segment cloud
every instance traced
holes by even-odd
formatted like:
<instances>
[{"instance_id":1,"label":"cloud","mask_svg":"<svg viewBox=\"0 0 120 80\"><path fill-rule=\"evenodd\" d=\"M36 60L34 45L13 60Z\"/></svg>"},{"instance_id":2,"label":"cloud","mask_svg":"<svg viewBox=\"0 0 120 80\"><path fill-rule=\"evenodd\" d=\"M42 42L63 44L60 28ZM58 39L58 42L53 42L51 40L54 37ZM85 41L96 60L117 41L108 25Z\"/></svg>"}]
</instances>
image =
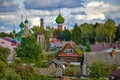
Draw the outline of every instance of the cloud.
<instances>
[{"instance_id":1,"label":"cloud","mask_svg":"<svg viewBox=\"0 0 120 80\"><path fill-rule=\"evenodd\" d=\"M3 32L10 33L11 31L3 26L0 26L0 32Z\"/></svg>"},{"instance_id":2,"label":"cloud","mask_svg":"<svg viewBox=\"0 0 120 80\"><path fill-rule=\"evenodd\" d=\"M0 12L10 12L15 11L19 9L19 5L14 2L14 0L0 0Z\"/></svg>"},{"instance_id":3,"label":"cloud","mask_svg":"<svg viewBox=\"0 0 120 80\"><path fill-rule=\"evenodd\" d=\"M80 7L84 6L81 4L85 1L83 0L79 0L73 1L75 0L25 0L24 3L26 9L31 9L44 10L53 10L58 8L59 5L61 8L69 8Z\"/></svg>"}]
</instances>

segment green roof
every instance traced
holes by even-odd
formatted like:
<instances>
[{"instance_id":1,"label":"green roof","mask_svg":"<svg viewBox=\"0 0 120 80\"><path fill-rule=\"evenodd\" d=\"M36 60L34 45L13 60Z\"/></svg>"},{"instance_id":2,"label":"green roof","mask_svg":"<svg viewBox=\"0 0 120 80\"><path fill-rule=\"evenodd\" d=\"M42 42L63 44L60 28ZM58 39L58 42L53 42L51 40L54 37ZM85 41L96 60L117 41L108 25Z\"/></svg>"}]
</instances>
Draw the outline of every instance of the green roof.
<instances>
[{"instance_id":1,"label":"green roof","mask_svg":"<svg viewBox=\"0 0 120 80\"><path fill-rule=\"evenodd\" d=\"M19 26L21 27L19 28L24 28L24 26L25 26L23 22L21 22Z\"/></svg>"},{"instance_id":2,"label":"green roof","mask_svg":"<svg viewBox=\"0 0 120 80\"><path fill-rule=\"evenodd\" d=\"M60 13L59 15L56 19L56 23L60 24L58 23L64 23L64 19L61 15Z\"/></svg>"}]
</instances>

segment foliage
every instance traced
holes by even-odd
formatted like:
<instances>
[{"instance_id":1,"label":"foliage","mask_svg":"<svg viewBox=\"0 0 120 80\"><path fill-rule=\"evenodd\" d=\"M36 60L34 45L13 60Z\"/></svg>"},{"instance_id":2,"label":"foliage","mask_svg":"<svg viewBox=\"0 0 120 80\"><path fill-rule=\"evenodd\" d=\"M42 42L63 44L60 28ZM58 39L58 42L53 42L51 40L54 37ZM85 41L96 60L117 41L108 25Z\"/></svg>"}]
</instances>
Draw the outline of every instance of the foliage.
<instances>
[{"instance_id":1,"label":"foliage","mask_svg":"<svg viewBox=\"0 0 120 80\"><path fill-rule=\"evenodd\" d=\"M27 63L34 63L38 61L38 60L42 60L41 54L42 52L39 42L38 44L36 40L33 36L30 36L28 37L23 38L21 43L16 49L17 56L21 58L21 60L22 60Z\"/></svg>"},{"instance_id":2,"label":"foliage","mask_svg":"<svg viewBox=\"0 0 120 80\"><path fill-rule=\"evenodd\" d=\"M69 30L65 30L61 32L61 34L62 40L69 41L71 40L71 34Z\"/></svg>"},{"instance_id":3,"label":"foliage","mask_svg":"<svg viewBox=\"0 0 120 80\"><path fill-rule=\"evenodd\" d=\"M0 32L0 37L3 37L1 38L6 37L13 37L13 34L11 33Z\"/></svg>"},{"instance_id":4,"label":"foliage","mask_svg":"<svg viewBox=\"0 0 120 80\"><path fill-rule=\"evenodd\" d=\"M90 42L88 40L86 43L86 52L90 52L91 51Z\"/></svg>"},{"instance_id":5,"label":"foliage","mask_svg":"<svg viewBox=\"0 0 120 80\"><path fill-rule=\"evenodd\" d=\"M94 27L90 24L86 23L82 24L80 26L82 38L82 44L84 45L85 44L87 40L93 40L93 39L95 35L95 31Z\"/></svg>"},{"instance_id":6,"label":"foliage","mask_svg":"<svg viewBox=\"0 0 120 80\"><path fill-rule=\"evenodd\" d=\"M62 40L62 34L61 36L62 30L56 29L55 31L54 29L53 35L54 37L60 40Z\"/></svg>"},{"instance_id":7,"label":"foliage","mask_svg":"<svg viewBox=\"0 0 120 80\"><path fill-rule=\"evenodd\" d=\"M40 27L38 26L33 26L32 30L34 34L34 35L36 38L37 40L37 36L40 31Z\"/></svg>"},{"instance_id":8,"label":"foliage","mask_svg":"<svg viewBox=\"0 0 120 80\"><path fill-rule=\"evenodd\" d=\"M116 34L116 39L117 41L120 40L120 23L117 27Z\"/></svg>"},{"instance_id":9,"label":"foliage","mask_svg":"<svg viewBox=\"0 0 120 80\"><path fill-rule=\"evenodd\" d=\"M0 46L0 60L6 62L7 62L7 58L10 53L10 50L6 48L4 48Z\"/></svg>"},{"instance_id":10,"label":"foliage","mask_svg":"<svg viewBox=\"0 0 120 80\"><path fill-rule=\"evenodd\" d=\"M16 71L12 69L8 69L5 74L5 75L2 80L21 80L21 78L19 74L15 72Z\"/></svg>"},{"instance_id":11,"label":"foliage","mask_svg":"<svg viewBox=\"0 0 120 80\"><path fill-rule=\"evenodd\" d=\"M96 38L95 36L96 41L100 42L104 42L103 41L105 42L105 37L106 39L107 34L106 36L104 25L102 23L98 23L96 26L96 31L95 29L96 33Z\"/></svg>"},{"instance_id":12,"label":"foliage","mask_svg":"<svg viewBox=\"0 0 120 80\"><path fill-rule=\"evenodd\" d=\"M104 25L106 36L107 34L106 38L107 42L111 42L110 43L114 40L112 39L115 39L115 35L116 31L115 22L111 19L109 18L105 23Z\"/></svg>"},{"instance_id":13,"label":"foliage","mask_svg":"<svg viewBox=\"0 0 120 80\"><path fill-rule=\"evenodd\" d=\"M2 61L0 61L0 78L2 78L5 74L7 69L7 65Z\"/></svg>"},{"instance_id":14,"label":"foliage","mask_svg":"<svg viewBox=\"0 0 120 80\"><path fill-rule=\"evenodd\" d=\"M83 54L83 50L80 48L76 46L74 47L73 47L76 52L81 56Z\"/></svg>"},{"instance_id":15,"label":"foliage","mask_svg":"<svg viewBox=\"0 0 120 80\"><path fill-rule=\"evenodd\" d=\"M81 31L79 27L78 27L76 23L72 32L72 39L76 44L80 44L81 43L81 39L82 35L81 37Z\"/></svg>"},{"instance_id":16,"label":"foliage","mask_svg":"<svg viewBox=\"0 0 120 80\"><path fill-rule=\"evenodd\" d=\"M112 66L108 65L103 62L99 61L95 61L95 63L94 61L91 67L90 66L90 70L89 77L91 78L95 78L100 79L98 78L108 77L114 68L114 66Z\"/></svg>"},{"instance_id":17,"label":"foliage","mask_svg":"<svg viewBox=\"0 0 120 80\"><path fill-rule=\"evenodd\" d=\"M71 66L71 67L63 71L63 75L65 76L74 77L80 77L80 67L78 66Z\"/></svg>"}]
</instances>

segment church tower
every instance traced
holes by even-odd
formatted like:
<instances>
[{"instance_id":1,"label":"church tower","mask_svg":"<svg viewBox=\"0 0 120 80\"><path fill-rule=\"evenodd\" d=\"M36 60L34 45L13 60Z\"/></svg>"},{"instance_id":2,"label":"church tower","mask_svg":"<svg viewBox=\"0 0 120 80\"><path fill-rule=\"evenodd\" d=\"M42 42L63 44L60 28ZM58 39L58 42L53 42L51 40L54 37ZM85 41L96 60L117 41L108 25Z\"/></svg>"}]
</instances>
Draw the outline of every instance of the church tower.
<instances>
[{"instance_id":1,"label":"church tower","mask_svg":"<svg viewBox=\"0 0 120 80\"><path fill-rule=\"evenodd\" d=\"M28 22L27 17L25 21L24 20L25 25L24 30L22 36L22 37L26 37L30 36L30 34L28 26Z\"/></svg>"},{"instance_id":2,"label":"church tower","mask_svg":"<svg viewBox=\"0 0 120 80\"><path fill-rule=\"evenodd\" d=\"M61 29L59 30L63 29L64 18L62 16L60 12L60 6L59 9L59 14L56 19L56 23L58 24L58 29Z\"/></svg>"},{"instance_id":3,"label":"church tower","mask_svg":"<svg viewBox=\"0 0 120 80\"><path fill-rule=\"evenodd\" d=\"M38 35L37 36L37 42L39 42L41 46L42 50L45 50L45 37L43 32L42 31L44 28L44 19L42 17L40 20L40 31Z\"/></svg>"}]
</instances>

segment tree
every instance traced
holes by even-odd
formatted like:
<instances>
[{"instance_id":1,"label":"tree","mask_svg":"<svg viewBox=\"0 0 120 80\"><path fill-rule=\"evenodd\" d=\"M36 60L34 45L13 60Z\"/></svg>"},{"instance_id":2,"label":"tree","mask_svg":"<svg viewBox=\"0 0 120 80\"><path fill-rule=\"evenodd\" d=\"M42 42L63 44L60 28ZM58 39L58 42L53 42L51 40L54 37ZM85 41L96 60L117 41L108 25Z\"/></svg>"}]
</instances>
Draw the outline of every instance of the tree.
<instances>
[{"instance_id":1,"label":"tree","mask_svg":"<svg viewBox=\"0 0 120 80\"><path fill-rule=\"evenodd\" d=\"M86 43L86 52L90 52L91 51L90 42L88 40Z\"/></svg>"},{"instance_id":2,"label":"tree","mask_svg":"<svg viewBox=\"0 0 120 80\"><path fill-rule=\"evenodd\" d=\"M96 31L96 38L95 36L96 41L100 42L104 42L103 41L105 42L105 37L106 39L107 34L106 36L104 25L102 23L98 23L96 26L95 33Z\"/></svg>"},{"instance_id":3,"label":"tree","mask_svg":"<svg viewBox=\"0 0 120 80\"><path fill-rule=\"evenodd\" d=\"M62 40L69 41L71 40L71 34L69 30L65 30L61 32Z\"/></svg>"},{"instance_id":4,"label":"tree","mask_svg":"<svg viewBox=\"0 0 120 80\"><path fill-rule=\"evenodd\" d=\"M41 55L42 52L40 44L38 43L37 42L35 38L36 37L31 36L23 38L21 43L16 49L17 56L21 58L21 60L22 60L27 63L34 63L38 61L38 60L42 58Z\"/></svg>"},{"instance_id":5,"label":"tree","mask_svg":"<svg viewBox=\"0 0 120 80\"><path fill-rule=\"evenodd\" d=\"M6 64L7 62L7 58L10 53L10 50L6 48L4 48L0 46L0 60L5 62Z\"/></svg>"},{"instance_id":6,"label":"tree","mask_svg":"<svg viewBox=\"0 0 120 80\"><path fill-rule=\"evenodd\" d=\"M13 37L13 34L11 33L0 32L0 37Z\"/></svg>"},{"instance_id":7,"label":"tree","mask_svg":"<svg viewBox=\"0 0 120 80\"><path fill-rule=\"evenodd\" d=\"M89 76L90 78L94 78L99 79L99 78L108 77L113 69L115 68L111 66L104 63L105 62L99 61L96 60L96 62L95 60L90 68L90 72Z\"/></svg>"},{"instance_id":8,"label":"tree","mask_svg":"<svg viewBox=\"0 0 120 80\"><path fill-rule=\"evenodd\" d=\"M116 39L117 41L120 40L120 23L117 27L116 34Z\"/></svg>"},{"instance_id":9,"label":"tree","mask_svg":"<svg viewBox=\"0 0 120 80\"><path fill-rule=\"evenodd\" d=\"M37 39L37 36L40 31L40 27L38 26L33 26L32 30L34 34L34 35Z\"/></svg>"},{"instance_id":10,"label":"tree","mask_svg":"<svg viewBox=\"0 0 120 80\"><path fill-rule=\"evenodd\" d=\"M7 69L7 65L2 61L0 61L0 79L4 76Z\"/></svg>"},{"instance_id":11,"label":"tree","mask_svg":"<svg viewBox=\"0 0 120 80\"><path fill-rule=\"evenodd\" d=\"M81 42L81 36L82 38L81 34L81 30L77 25L76 23L72 32L72 39L76 44L80 44Z\"/></svg>"},{"instance_id":12,"label":"tree","mask_svg":"<svg viewBox=\"0 0 120 80\"><path fill-rule=\"evenodd\" d=\"M109 18L105 23L104 25L106 36L107 34L106 38L107 42L111 42L110 43L114 40L112 39L116 39L115 38L116 29L114 20L113 20Z\"/></svg>"},{"instance_id":13,"label":"tree","mask_svg":"<svg viewBox=\"0 0 120 80\"><path fill-rule=\"evenodd\" d=\"M62 30L56 29L55 31L54 29L53 35L54 37L60 40L62 40L62 34L61 36Z\"/></svg>"},{"instance_id":14,"label":"tree","mask_svg":"<svg viewBox=\"0 0 120 80\"><path fill-rule=\"evenodd\" d=\"M94 36L95 31L93 30L95 30L93 26L91 24L85 23L81 25L80 26L82 38L82 43L85 44L87 40L91 40L95 37Z\"/></svg>"}]
</instances>

